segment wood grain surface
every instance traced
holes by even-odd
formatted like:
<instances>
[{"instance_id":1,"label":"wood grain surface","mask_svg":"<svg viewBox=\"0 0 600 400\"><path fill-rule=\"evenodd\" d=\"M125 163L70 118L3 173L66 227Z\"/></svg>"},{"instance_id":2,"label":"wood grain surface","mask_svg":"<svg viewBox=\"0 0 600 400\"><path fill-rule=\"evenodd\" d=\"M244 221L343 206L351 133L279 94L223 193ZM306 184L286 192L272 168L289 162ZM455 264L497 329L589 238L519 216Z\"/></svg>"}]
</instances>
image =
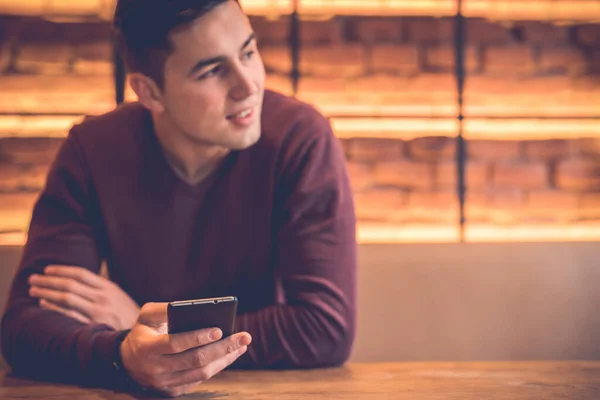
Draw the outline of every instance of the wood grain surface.
<instances>
[{"instance_id":1,"label":"wood grain surface","mask_svg":"<svg viewBox=\"0 0 600 400\"><path fill-rule=\"evenodd\" d=\"M195 393L180 397L184 399L231 399L242 400L275 399L279 400L338 399L368 400L373 399L540 399L600 399L600 362L534 362L430 363L415 363L350 364L336 369L293 371L225 371L210 381L200 385ZM0 399L130 400L157 398L147 395L137 395L25 380L4 371L0 376Z\"/></svg>"}]
</instances>

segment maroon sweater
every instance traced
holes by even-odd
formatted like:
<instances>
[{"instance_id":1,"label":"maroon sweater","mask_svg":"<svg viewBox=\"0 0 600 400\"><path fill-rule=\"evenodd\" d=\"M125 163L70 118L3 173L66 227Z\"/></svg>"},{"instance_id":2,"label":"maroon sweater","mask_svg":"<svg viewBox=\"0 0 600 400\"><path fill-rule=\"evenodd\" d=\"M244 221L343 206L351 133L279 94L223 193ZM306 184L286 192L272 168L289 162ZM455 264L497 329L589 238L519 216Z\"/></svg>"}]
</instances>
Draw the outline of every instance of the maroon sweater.
<instances>
[{"instance_id":1,"label":"maroon sweater","mask_svg":"<svg viewBox=\"0 0 600 400\"><path fill-rule=\"evenodd\" d=\"M249 149L232 152L210 178L194 187L179 179L170 167L155 136L150 114L137 103L125 105L107 114L90 118L72 128L49 172L47 184L34 208L28 239L19 270L14 281L2 323L2 351L14 371L43 379L60 379L70 382L109 386L113 354L125 334L99 324L86 325L59 314L39 308L35 300L29 296L27 278L49 264L77 265L98 272L102 261L106 260L111 278L139 304L218 296L238 296L239 304L236 330L249 332L254 338L248 352L234 365L249 368L302 368L340 365L348 358L354 337L356 262L355 215L343 154L327 120L313 108L294 99L266 91L262 119L262 139Z\"/></svg>"}]
</instances>

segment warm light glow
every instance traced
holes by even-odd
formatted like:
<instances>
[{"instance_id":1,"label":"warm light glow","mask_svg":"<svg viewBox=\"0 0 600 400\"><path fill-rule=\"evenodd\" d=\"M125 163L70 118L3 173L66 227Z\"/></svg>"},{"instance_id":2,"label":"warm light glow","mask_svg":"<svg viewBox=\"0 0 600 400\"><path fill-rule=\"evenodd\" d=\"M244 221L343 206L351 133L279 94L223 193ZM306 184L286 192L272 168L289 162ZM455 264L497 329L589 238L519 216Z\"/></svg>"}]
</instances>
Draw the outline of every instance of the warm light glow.
<instances>
[{"instance_id":1,"label":"warm light glow","mask_svg":"<svg viewBox=\"0 0 600 400\"><path fill-rule=\"evenodd\" d=\"M12 232L10 233L0 233L0 246L22 246L25 244L27 236L25 232Z\"/></svg>"},{"instance_id":2,"label":"warm light glow","mask_svg":"<svg viewBox=\"0 0 600 400\"><path fill-rule=\"evenodd\" d=\"M480 17L501 20L544 20L567 21L600 21L600 2L596 0L532 0L526 1L504 0L464 0L464 14L468 17ZM457 0L299 0L299 10L305 17L316 16L326 17L336 15L419 16L453 16L457 11ZM42 16L52 19L67 19L79 17L111 18L116 0L0 0L0 14L15 15L30 15ZM273 17L292 14L293 8L293 0L241 0L244 10L251 15L261 15Z\"/></svg>"},{"instance_id":3,"label":"warm light glow","mask_svg":"<svg viewBox=\"0 0 600 400\"><path fill-rule=\"evenodd\" d=\"M82 120L83 116L18 116L0 116L0 137L66 137L69 130L74 124Z\"/></svg>"},{"instance_id":4,"label":"warm light glow","mask_svg":"<svg viewBox=\"0 0 600 400\"><path fill-rule=\"evenodd\" d=\"M524 242L591 242L600 241L600 224L552 224L503 226L491 225L467 224L465 228L465 242L474 243L497 242L495 243ZM361 244L392 244L415 243L457 243L460 239L460 234L457 226L445 225L380 225L364 223L358 223L357 228L357 241ZM0 246L21 246L25 244L27 236L25 232L11 232L9 233L0 233Z\"/></svg>"},{"instance_id":5,"label":"warm light glow","mask_svg":"<svg viewBox=\"0 0 600 400\"><path fill-rule=\"evenodd\" d=\"M458 121L455 119L442 119L410 118L403 119L379 118L332 118L331 122L337 137L342 138L394 138L406 140L426 136L456 136L458 129Z\"/></svg>"},{"instance_id":6,"label":"warm light glow","mask_svg":"<svg viewBox=\"0 0 600 400\"><path fill-rule=\"evenodd\" d=\"M600 224L596 223L594 224L550 224L520 225L512 226L468 224L465 229L465 240L468 242L591 242L600 241Z\"/></svg>"},{"instance_id":7,"label":"warm light glow","mask_svg":"<svg viewBox=\"0 0 600 400\"><path fill-rule=\"evenodd\" d=\"M531 140L572 139L588 137L600 137L600 119L466 119L464 125L464 138L471 140ZM332 118L331 122L337 137L343 138L394 138L407 140L418 137L429 136L442 136L453 137L458 135L458 119L396 118Z\"/></svg>"},{"instance_id":8,"label":"warm light glow","mask_svg":"<svg viewBox=\"0 0 600 400\"><path fill-rule=\"evenodd\" d=\"M469 140L530 140L571 139L589 137L600 137L600 119L492 119L466 119L464 125L464 137ZM408 140L419 137L430 136L456 137L458 130L458 120L451 118L434 119L430 118L331 118L331 123L337 137L345 139L354 138L394 138ZM82 116L0 116L0 137L65 137L70 127L81 121Z\"/></svg>"},{"instance_id":9,"label":"warm light glow","mask_svg":"<svg viewBox=\"0 0 600 400\"><path fill-rule=\"evenodd\" d=\"M465 121L465 131L464 135L466 139L474 139L513 140L537 140L560 139L572 139L588 137L600 137L600 119L492 119L471 119L467 118Z\"/></svg>"},{"instance_id":10,"label":"warm light glow","mask_svg":"<svg viewBox=\"0 0 600 400\"><path fill-rule=\"evenodd\" d=\"M426 225L383 225L359 223L357 227L357 241L362 244L411 243L450 243L459 241L460 235L457 226L443 225L438 226Z\"/></svg>"}]
</instances>

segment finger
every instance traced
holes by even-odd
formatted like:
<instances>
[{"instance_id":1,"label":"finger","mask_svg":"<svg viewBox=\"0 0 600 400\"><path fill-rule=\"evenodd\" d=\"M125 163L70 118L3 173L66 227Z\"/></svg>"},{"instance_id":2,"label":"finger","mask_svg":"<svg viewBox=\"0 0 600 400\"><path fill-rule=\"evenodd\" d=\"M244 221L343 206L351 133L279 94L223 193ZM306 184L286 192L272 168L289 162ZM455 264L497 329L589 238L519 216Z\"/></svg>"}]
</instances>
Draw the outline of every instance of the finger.
<instances>
[{"instance_id":1,"label":"finger","mask_svg":"<svg viewBox=\"0 0 600 400\"><path fill-rule=\"evenodd\" d=\"M50 265L44 269L45 274L49 275L67 277L65 278L70 278L95 288L102 288L108 281L95 273L85 268L74 266L68 266Z\"/></svg>"},{"instance_id":2,"label":"finger","mask_svg":"<svg viewBox=\"0 0 600 400\"><path fill-rule=\"evenodd\" d=\"M91 320L78 312L68 309L59 306L44 299L40 299L40 307L44 309L55 311L86 324L91 323Z\"/></svg>"},{"instance_id":3,"label":"finger","mask_svg":"<svg viewBox=\"0 0 600 400\"><path fill-rule=\"evenodd\" d=\"M195 347L181 353L166 356L164 364L167 365L170 371L182 371L199 368L203 368L212 363L216 360L226 356L229 354L234 353L242 347L249 345L251 342L251 336L247 333L243 332L231 336L223 340L200 347Z\"/></svg>"},{"instance_id":4,"label":"finger","mask_svg":"<svg viewBox=\"0 0 600 400\"><path fill-rule=\"evenodd\" d=\"M61 307L74 310L81 313L87 317L91 316L94 304L82 297L72 293L42 288L33 285L29 290L29 294L33 297L47 300Z\"/></svg>"},{"instance_id":5,"label":"finger","mask_svg":"<svg viewBox=\"0 0 600 400\"><path fill-rule=\"evenodd\" d=\"M31 285L43 288L56 290L64 292L70 292L85 298L90 301L95 301L97 289L90 286L88 286L70 278L63 277L32 274L28 280Z\"/></svg>"},{"instance_id":6,"label":"finger","mask_svg":"<svg viewBox=\"0 0 600 400\"><path fill-rule=\"evenodd\" d=\"M198 384L207 381L232 364L242 355L247 351L247 346L243 346L215 360L206 366L201 368L197 368L185 371L176 372L172 374L172 380L166 385L170 389L192 384Z\"/></svg>"},{"instance_id":7,"label":"finger","mask_svg":"<svg viewBox=\"0 0 600 400\"><path fill-rule=\"evenodd\" d=\"M168 321L167 316L167 309L168 303L146 303L141 307L138 319L138 323L152 327L161 327L162 325L166 325Z\"/></svg>"},{"instance_id":8,"label":"finger","mask_svg":"<svg viewBox=\"0 0 600 400\"><path fill-rule=\"evenodd\" d=\"M205 346L221 339L222 335L222 331L218 329L209 328L200 330L193 331L174 334L167 334L156 337L154 345L154 353L164 355L179 355L190 349Z\"/></svg>"}]
</instances>

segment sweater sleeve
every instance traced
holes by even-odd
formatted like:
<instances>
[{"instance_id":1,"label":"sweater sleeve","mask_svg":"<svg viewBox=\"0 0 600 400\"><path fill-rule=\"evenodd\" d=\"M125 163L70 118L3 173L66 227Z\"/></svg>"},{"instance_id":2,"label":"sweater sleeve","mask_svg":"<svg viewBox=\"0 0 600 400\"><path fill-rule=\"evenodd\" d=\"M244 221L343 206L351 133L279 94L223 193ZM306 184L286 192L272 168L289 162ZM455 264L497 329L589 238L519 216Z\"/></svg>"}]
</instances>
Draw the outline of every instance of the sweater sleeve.
<instances>
[{"instance_id":1,"label":"sweater sleeve","mask_svg":"<svg viewBox=\"0 0 600 400\"><path fill-rule=\"evenodd\" d=\"M7 361L16 373L37 379L57 380L77 384L100 384L105 387L112 371L112 360L124 333L115 331L106 325L83 324L61 314L40 308L36 299L28 295L28 277L33 273L42 273L45 266L52 264L80 266L98 273L101 261L101 254L97 232L94 227L99 216L95 209L89 174L73 130L62 146L50 169L45 186L34 207L28 237L19 267L12 284L6 309L2 319L1 339L2 351Z\"/></svg>"},{"instance_id":2,"label":"sweater sleeve","mask_svg":"<svg viewBox=\"0 0 600 400\"><path fill-rule=\"evenodd\" d=\"M277 303L266 308L238 316L236 328L250 333L254 339L247 352L233 367L252 368L310 368L342 365L349 357L355 333L356 249L354 204L341 147L326 120L318 118L315 129L319 133L284 151L276 199L276 261Z\"/></svg>"}]
</instances>

